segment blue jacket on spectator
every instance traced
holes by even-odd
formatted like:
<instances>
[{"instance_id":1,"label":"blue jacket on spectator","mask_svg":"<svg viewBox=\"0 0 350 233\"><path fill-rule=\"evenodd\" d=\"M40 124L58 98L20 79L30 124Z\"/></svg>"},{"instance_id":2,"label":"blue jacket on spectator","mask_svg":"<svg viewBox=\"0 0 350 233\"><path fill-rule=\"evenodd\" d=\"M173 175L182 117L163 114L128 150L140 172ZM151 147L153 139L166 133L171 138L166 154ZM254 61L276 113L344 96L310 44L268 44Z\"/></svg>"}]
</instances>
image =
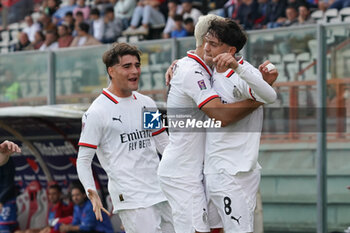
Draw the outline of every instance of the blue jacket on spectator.
<instances>
[{"instance_id":1,"label":"blue jacket on spectator","mask_svg":"<svg viewBox=\"0 0 350 233\"><path fill-rule=\"evenodd\" d=\"M114 232L108 215L103 212L102 211L103 222L97 221L95 215L93 211L93 207L89 199L81 206L75 205L74 208L73 218L72 225L80 225L80 231L95 231L108 233L112 233Z\"/></svg>"}]
</instances>

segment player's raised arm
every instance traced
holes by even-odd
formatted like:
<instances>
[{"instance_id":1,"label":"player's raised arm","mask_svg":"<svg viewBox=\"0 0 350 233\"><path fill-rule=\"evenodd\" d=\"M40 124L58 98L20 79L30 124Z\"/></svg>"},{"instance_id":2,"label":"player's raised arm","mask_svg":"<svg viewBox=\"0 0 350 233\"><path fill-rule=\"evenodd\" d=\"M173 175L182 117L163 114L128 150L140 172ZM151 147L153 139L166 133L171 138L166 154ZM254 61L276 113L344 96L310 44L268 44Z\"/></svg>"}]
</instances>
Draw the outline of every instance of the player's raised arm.
<instances>
[{"instance_id":1,"label":"player's raised arm","mask_svg":"<svg viewBox=\"0 0 350 233\"><path fill-rule=\"evenodd\" d=\"M253 68L249 65L245 66L238 63L233 55L229 53L223 53L218 55L213 59L217 66L218 70L221 69L225 70L229 68L233 69L239 76L242 80L243 79L254 92L264 103L272 103L276 100L277 96L275 91L262 77L263 74L257 69ZM260 69L267 74L264 75L269 75L266 65L271 64L269 63L267 64L263 64L265 67Z\"/></svg>"}]
</instances>

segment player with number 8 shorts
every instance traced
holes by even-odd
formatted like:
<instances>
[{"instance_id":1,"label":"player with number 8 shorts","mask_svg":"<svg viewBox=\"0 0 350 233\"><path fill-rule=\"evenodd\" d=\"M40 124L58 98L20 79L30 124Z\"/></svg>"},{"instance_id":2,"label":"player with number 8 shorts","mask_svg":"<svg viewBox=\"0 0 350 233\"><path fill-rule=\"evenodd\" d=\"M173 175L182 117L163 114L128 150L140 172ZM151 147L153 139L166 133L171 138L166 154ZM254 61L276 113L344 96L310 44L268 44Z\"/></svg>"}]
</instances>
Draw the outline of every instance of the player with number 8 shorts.
<instances>
[{"instance_id":1,"label":"player with number 8 shorts","mask_svg":"<svg viewBox=\"0 0 350 233\"><path fill-rule=\"evenodd\" d=\"M207 132L206 139L206 152L204 166L204 171L209 202L214 204L220 215L224 228L224 233L241 233L254 232L254 211L256 204L256 194L258 190L260 181L260 166L257 161L263 120L263 111L262 106L257 109L239 121L231 124L214 132ZM248 99L264 103L273 103L277 96L275 91L263 78L262 74L271 72L271 64L265 65L264 70L258 70L237 54L243 47L247 39L245 33L237 23L230 19L211 21L204 48L204 58L207 63L214 62L215 68L212 78L213 88L225 103L233 103Z\"/></svg>"}]
</instances>

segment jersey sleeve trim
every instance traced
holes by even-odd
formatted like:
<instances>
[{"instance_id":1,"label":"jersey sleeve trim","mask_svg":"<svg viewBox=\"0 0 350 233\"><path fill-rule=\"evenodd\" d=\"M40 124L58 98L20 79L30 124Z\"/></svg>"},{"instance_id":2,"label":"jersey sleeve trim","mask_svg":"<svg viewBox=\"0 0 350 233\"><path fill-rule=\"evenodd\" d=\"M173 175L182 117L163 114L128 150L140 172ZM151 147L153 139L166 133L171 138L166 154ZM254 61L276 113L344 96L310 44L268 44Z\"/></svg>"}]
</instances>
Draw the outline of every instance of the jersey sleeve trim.
<instances>
[{"instance_id":1,"label":"jersey sleeve trim","mask_svg":"<svg viewBox=\"0 0 350 233\"><path fill-rule=\"evenodd\" d=\"M251 88L249 88L249 93L252 98L252 99L256 101L256 98L253 96Z\"/></svg>"},{"instance_id":2,"label":"jersey sleeve trim","mask_svg":"<svg viewBox=\"0 0 350 233\"><path fill-rule=\"evenodd\" d=\"M167 129L163 127L163 128L157 131L152 133L152 136L155 136L165 131Z\"/></svg>"},{"instance_id":3,"label":"jersey sleeve trim","mask_svg":"<svg viewBox=\"0 0 350 233\"><path fill-rule=\"evenodd\" d=\"M78 145L81 146L87 147L90 148L97 149L97 146L95 145L90 144L86 143L79 142Z\"/></svg>"},{"instance_id":4,"label":"jersey sleeve trim","mask_svg":"<svg viewBox=\"0 0 350 233\"><path fill-rule=\"evenodd\" d=\"M206 99L199 104L198 107L200 109L207 103L213 99L218 98L220 97L218 95L214 95L212 96L211 96Z\"/></svg>"}]
</instances>

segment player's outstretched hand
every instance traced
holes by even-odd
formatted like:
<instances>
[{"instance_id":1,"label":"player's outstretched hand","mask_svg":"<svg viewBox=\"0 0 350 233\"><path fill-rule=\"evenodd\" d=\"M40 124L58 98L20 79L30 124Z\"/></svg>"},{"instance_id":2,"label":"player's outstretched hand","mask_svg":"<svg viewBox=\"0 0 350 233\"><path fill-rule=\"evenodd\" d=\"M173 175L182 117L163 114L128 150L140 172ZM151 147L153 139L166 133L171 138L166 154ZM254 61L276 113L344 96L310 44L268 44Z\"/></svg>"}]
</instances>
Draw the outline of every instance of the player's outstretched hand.
<instances>
[{"instance_id":1,"label":"player's outstretched hand","mask_svg":"<svg viewBox=\"0 0 350 233\"><path fill-rule=\"evenodd\" d=\"M169 85L173 75L173 69L175 65L178 60L174 60L166 72L165 77L166 84L167 86Z\"/></svg>"},{"instance_id":2,"label":"player's outstretched hand","mask_svg":"<svg viewBox=\"0 0 350 233\"><path fill-rule=\"evenodd\" d=\"M274 83L278 76L278 72L274 65L268 60L267 59L264 63L259 66L259 70L262 74L263 77L266 82L272 86L273 82Z\"/></svg>"},{"instance_id":3,"label":"player's outstretched hand","mask_svg":"<svg viewBox=\"0 0 350 233\"><path fill-rule=\"evenodd\" d=\"M103 217L102 216L101 210L107 214L108 216L112 216L111 215L103 206L99 196L97 192L93 190L89 189L88 190L88 196L93 206L93 210L95 214L97 220L101 222L103 221Z\"/></svg>"},{"instance_id":4,"label":"player's outstretched hand","mask_svg":"<svg viewBox=\"0 0 350 233\"><path fill-rule=\"evenodd\" d=\"M18 145L10 141L6 140L4 142L0 144L0 166L8 162L9 156L16 152L19 153L21 152L21 150Z\"/></svg>"},{"instance_id":5,"label":"player's outstretched hand","mask_svg":"<svg viewBox=\"0 0 350 233\"><path fill-rule=\"evenodd\" d=\"M221 73L226 71L227 69L232 68L230 69L235 69L238 67L238 63L233 55L229 53L224 53L217 55L213 60L213 61L216 65L216 70Z\"/></svg>"}]
</instances>

